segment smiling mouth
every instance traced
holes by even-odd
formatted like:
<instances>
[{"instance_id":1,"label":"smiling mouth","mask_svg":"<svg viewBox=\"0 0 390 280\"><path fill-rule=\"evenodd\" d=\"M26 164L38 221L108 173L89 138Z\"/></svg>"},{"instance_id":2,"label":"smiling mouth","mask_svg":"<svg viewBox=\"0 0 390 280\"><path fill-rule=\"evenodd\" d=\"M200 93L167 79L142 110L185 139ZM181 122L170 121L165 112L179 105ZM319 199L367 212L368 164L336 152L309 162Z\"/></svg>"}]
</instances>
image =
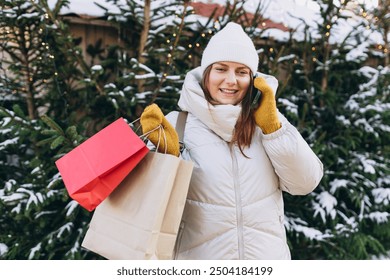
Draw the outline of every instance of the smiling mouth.
<instances>
[{"instance_id":1,"label":"smiling mouth","mask_svg":"<svg viewBox=\"0 0 390 280\"><path fill-rule=\"evenodd\" d=\"M220 91L225 94L234 94L238 92L238 90L228 89L226 89L220 88Z\"/></svg>"}]
</instances>

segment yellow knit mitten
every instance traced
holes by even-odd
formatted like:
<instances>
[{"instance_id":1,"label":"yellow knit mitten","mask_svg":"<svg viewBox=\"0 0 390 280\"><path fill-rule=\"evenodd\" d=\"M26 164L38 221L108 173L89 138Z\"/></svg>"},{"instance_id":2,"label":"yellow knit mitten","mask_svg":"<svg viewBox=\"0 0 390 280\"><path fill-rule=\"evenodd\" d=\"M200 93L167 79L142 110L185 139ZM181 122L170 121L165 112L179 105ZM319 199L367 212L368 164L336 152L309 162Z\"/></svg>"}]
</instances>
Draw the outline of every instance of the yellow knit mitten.
<instances>
[{"instance_id":1,"label":"yellow knit mitten","mask_svg":"<svg viewBox=\"0 0 390 280\"><path fill-rule=\"evenodd\" d=\"M254 81L254 86L262 92L260 104L258 108L254 113L255 122L262 130L264 134L269 134L278 130L281 126L280 119L279 121L277 110L275 97L272 88L267 84L266 80L262 77L257 77Z\"/></svg>"},{"instance_id":2,"label":"yellow knit mitten","mask_svg":"<svg viewBox=\"0 0 390 280\"><path fill-rule=\"evenodd\" d=\"M157 147L159 152L171 154L179 157L180 151L179 140L177 132L174 128L168 121L165 117L160 108L155 103L146 107L141 115L140 120L141 125L143 134L146 134L148 139ZM164 131L161 131L161 129L155 129L161 125Z\"/></svg>"}]
</instances>

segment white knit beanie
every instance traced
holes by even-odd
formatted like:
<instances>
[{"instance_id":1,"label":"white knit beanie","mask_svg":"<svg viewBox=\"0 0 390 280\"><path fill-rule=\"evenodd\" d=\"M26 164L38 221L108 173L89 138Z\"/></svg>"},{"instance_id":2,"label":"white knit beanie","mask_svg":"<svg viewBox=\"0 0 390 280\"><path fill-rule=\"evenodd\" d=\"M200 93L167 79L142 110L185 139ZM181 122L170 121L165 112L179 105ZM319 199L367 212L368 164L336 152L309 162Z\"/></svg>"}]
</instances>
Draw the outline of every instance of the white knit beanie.
<instances>
[{"instance_id":1,"label":"white knit beanie","mask_svg":"<svg viewBox=\"0 0 390 280\"><path fill-rule=\"evenodd\" d=\"M229 22L223 29L218 32L211 38L202 55L201 66L202 73L210 65L216 62L225 61L235 62L243 64L249 67L254 75L257 72L259 59L254 45L250 37L246 34L241 26L235 23Z\"/></svg>"}]
</instances>

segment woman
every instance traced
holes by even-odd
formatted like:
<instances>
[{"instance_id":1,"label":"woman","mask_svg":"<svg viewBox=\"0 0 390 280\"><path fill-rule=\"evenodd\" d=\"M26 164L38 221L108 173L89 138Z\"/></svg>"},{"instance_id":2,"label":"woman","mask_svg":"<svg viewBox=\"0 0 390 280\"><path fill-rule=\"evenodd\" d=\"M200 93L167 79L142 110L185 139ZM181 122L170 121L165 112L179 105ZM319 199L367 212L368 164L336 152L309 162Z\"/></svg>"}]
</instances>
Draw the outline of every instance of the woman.
<instances>
[{"instance_id":1,"label":"woman","mask_svg":"<svg viewBox=\"0 0 390 280\"><path fill-rule=\"evenodd\" d=\"M238 24L230 23L223 29L213 36L203 53L201 66L189 72L186 77L178 104L181 109L188 112L183 141L186 149L181 153L183 158L194 162L194 168L181 226L177 240L175 258L180 259L291 259L285 233L282 191L286 191L293 195L304 195L312 191L319 183L323 174L322 164L296 129L277 110L274 94L277 88L277 81L274 77L257 72L258 56L252 41ZM254 94L252 90L253 85L262 92L260 104L253 104ZM178 112L171 112L166 118L172 125L176 123ZM258 77L253 79L255 73Z\"/></svg>"}]
</instances>

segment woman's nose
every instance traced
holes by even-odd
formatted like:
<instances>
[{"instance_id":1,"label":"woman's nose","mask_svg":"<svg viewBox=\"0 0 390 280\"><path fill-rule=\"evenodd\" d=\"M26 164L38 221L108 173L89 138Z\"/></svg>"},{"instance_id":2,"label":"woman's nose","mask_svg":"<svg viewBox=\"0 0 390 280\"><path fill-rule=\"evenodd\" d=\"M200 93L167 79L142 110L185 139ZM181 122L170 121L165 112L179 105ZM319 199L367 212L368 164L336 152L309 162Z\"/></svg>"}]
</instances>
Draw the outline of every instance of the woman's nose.
<instances>
[{"instance_id":1,"label":"woman's nose","mask_svg":"<svg viewBox=\"0 0 390 280\"><path fill-rule=\"evenodd\" d=\"M225 77L226 82L230 84L232 83L236 83L236 76L234 71L228 71L226 75L226 79Z\"/></svg>"}]
</instances>

